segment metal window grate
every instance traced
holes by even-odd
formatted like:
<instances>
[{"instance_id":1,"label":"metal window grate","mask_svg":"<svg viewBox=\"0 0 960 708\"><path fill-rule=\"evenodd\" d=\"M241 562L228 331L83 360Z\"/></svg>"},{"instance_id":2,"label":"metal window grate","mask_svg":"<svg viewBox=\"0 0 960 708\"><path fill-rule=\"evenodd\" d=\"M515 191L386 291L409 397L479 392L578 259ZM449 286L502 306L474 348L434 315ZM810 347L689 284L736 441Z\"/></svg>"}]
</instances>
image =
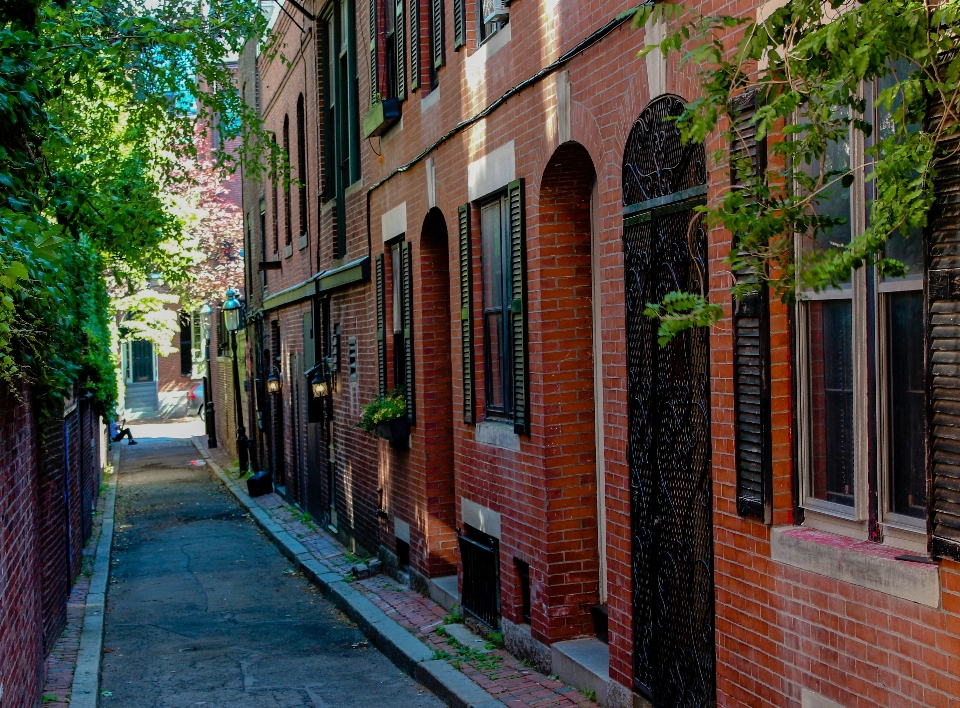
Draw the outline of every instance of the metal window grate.
<instances>
[{"instance_id":1,"label":"metal window grate","mask_svg":"<svg viewBox=\"0 0 960 708\"><path fill-rule=\"evenodd\" d=\"M458 529L458 537L461 560L463 569L462 602L463 609L472 617L494 629L498 629L500 617L499 568L499 543L494 539L489 539L489 544L485 544L464 535Z\"/></svg>"}]
</instances>

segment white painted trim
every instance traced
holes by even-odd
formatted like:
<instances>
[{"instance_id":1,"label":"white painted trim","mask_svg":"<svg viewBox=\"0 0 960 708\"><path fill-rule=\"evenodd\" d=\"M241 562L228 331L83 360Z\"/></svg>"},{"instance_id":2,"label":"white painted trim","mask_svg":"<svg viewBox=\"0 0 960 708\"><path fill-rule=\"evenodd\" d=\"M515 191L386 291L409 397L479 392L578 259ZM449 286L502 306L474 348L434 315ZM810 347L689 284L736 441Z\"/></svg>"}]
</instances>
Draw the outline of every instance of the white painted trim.
<instances>
[{"instance_id":1,"label":"white painted trim","mask_svg":"<svg viewBox=\"0 0 960 708\"><path fill-rule=\"evenodd\" d=\"M505 26L498 31L485 42L471 55L466 58L465 69L468 85L474 91L484 84L486 72L486 62L511 41L512 35L512 24L508 22Z\"/></svg>"},{"instance_id":2,"label":"white painted trim","mask_svg":"<svg viewBox=\"0 0 960 708\"><path fill-rule=\"evenodd\" d=\"M651 99L666 93L666 75L667 71L666 60L661 50L657 49L648 53L645 58L645 64L647 76L649 98ZM666 36L666 25L661 18L655 22L652 16L645 26L644 44L647 46L660 44Z\"/></svg>"},{"instance_id":3,"label":"white painted trim","mask_svg":"<svg viewBox=\"0 0 960 708\"><path fill-rule=\"evenodd\" d=\"M438 86L429 91L425 96L421 96L420 107L421 114L423 114L438 103L440 99L440 90Z\"/></svg>"},{"instance_id":4,"label":"white painted trim","mask_svg":"<svg viewBox=\"0 0 960 708\"><path fill-rule=\"evenodd\" d=\"M432 155L431 157L426 158L425 162L428 208L435 208L437 205L436 190L436 169L435 160Z\"/></svg>"},{"instance_id":5,"label":"white painted trim","mask_svg":"<svg viewBox=\"0 0 960 708\"><path fill-rule=\"evenodd\" d=\"M591 193L591 268L592 290L591 294L593 354L595 463L596 469L597 491L599 578L599 600L601 604L607 602L607 572L605 459L604 420L603 356L602 349L602 314L601 275L599 265L600 246L599 241L599 194L598 181L595 179Z\"/></svg>"},{"instance_id":6,"label":"white painted trim","mask_svg":"<svg viewBox=\"0 0 960 708\"><path fill-rule=\"evenodd\" d=\"M516 179L516 167L515 142L511 141L473 161L468 164L468 192L470 201L476 201L500 189L504 188Z\"/></svg>"},{"instance_id":7,"label":"white painted trim","mask_svg":"<svg viewBox=\"0 0 960 708\"><path fill-rule=\"evenodd\" d=\"M801 708L844 708L841 704L829 699L822 695L805 687L801 687Z\"/></svg>"},{"instance_id":8,"label":"white painted trim","mask_svg":"<svg viewBox=\"0 0 960 708\"><path fill-rule=\"evenodd\" d=\"M461 516L463 523L467 524L492 537L501 540L501 514L461 496Z\"/></svg>"},{"instance_id":9,"label":"white painted trim","mask_svg":"<svg viewBox=\"0 0 960 708\"><path fill-rule=\"evenodd\" d=\"M406 233L407 229L407 214L406 201L384 213L381 218L382 238L384 242Z\"/></svg>"}]
</instances>

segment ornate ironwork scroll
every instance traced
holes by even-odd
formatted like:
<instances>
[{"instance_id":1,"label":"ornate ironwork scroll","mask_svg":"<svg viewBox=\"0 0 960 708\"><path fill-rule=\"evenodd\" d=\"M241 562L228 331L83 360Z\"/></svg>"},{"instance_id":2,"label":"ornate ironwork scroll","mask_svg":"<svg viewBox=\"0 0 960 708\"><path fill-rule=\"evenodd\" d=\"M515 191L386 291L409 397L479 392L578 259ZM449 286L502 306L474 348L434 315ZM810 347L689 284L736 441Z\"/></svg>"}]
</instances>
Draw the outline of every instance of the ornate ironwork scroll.
<instances>
[{"instance_id":1,"label":"ornate ironwork scroll","mask_svg":"<svg viewBox=\"0 0 960 708\"><path fill-rule=\"evenodd\" d=\"M684 103L674 95L654 99L635 123L626 148L623 171L629 426L628 455L631 489L634 650L634 688L650 697L657 708L715 706L715 677L709 369L708 331L700 327L682 334L664 348L657 343L657 322L641 313L649 302L659 303L669 291L707 292L707 236L702 216L692 209L704 201L706 177L704 146L683 145L672 117L680 114Z\"/></svg>"}]
</instances>

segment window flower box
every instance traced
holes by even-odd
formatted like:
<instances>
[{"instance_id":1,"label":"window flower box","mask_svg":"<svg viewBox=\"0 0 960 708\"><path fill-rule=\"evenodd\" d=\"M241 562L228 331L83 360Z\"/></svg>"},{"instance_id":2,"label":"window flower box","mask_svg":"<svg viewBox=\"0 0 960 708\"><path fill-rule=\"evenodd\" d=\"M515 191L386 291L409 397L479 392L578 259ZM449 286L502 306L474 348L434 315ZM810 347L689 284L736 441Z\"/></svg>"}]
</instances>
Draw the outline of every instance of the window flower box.
<instances>
[{"instance_id":1,"label":"window flower box","mask_svg":"<svg viewBox=\"0 0 960 708\"><path fill-rule=\"evenodd\" d=\"M378 101L373 104L363 119L363 133L365 138L376 136L381 136L401 119L401 104L399 99L391 98Z\"/></svg>"}]
</instances>

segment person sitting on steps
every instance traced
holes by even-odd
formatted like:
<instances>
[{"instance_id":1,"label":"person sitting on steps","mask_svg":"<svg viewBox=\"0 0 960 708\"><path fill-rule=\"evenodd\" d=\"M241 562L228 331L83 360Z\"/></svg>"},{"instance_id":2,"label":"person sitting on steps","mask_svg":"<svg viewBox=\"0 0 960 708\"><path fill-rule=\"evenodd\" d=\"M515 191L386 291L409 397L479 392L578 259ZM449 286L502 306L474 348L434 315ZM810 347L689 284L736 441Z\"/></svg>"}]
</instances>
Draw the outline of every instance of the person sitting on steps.
<instances>
[{"instance_id":1,"label":"person sitting on steps","mask_svg":"<svg viewBox=\"0 0 960 708\"><path fill-rule=\"evenodd\" d=\"M110 439L114 442L120 442L124 437L128 437L128 444L133 445L138 444L133 438L132 433L129 427L125 427L125 420L122 420L119 427L114 419L111 419L109 423L109 431Z\"/></svg>"}]
</instances>

